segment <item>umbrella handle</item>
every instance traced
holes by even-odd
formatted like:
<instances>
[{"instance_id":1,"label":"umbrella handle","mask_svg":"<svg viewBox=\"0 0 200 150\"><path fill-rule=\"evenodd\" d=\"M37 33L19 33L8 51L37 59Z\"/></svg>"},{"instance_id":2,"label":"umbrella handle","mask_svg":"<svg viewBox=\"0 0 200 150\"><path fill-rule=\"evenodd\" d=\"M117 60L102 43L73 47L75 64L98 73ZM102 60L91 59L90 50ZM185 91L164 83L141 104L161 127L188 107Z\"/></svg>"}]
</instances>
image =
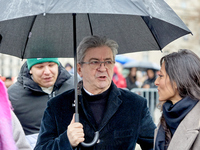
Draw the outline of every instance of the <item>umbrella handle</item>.
<instances>
[{"instance_id":1,"label":"umbrella handle","mask_svg":"<svg viewBox=\"0 0 200 150\"><path fill-rule=\"evenodd\" d=\"M81 145L84 147L90 147L94 145L97 141L99 137L99 131L96 131L95 133L94 140L93 138L92 142L89 143L81 142ZM77 113L75 113L75 122L79 122L79 114Z\"/></svg>"},{"instance_id":2,"label":"umbrella handle","mask_svg":"<svg viewBox=\"0 0 200 150\"><path fill-rule=\"evenodd\" d=\"M90 147L94 145L94 143L95 145L98 140L99 136L99 131L96 131L95 133L94 140L93 138L92 142L89 143L81 142L81 145L84 147Z\"/></svg>"}]
</instances>

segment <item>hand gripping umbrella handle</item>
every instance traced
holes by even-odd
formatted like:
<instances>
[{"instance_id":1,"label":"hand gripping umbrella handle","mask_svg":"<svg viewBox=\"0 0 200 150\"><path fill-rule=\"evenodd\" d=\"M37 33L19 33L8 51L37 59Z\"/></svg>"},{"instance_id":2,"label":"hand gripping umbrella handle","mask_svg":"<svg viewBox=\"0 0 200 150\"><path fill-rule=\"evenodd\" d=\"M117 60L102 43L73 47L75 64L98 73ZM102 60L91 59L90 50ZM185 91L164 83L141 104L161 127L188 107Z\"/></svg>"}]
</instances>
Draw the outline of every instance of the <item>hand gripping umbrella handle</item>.
<instances>
[{"instance_id":1,"label":"hand gripping umbrella handle","mask_svg":"<svg viewBox=\"0 0 200 150\"><path fill-rule=\"evenodd\" d=\"M95 133L94 140L93 138L92 142L89 143L81 142L81 145L84 147L90 147L94 145L97 141L99 137L99 131L96 131ZM75 122L79 122L79 114L77 113L75 113Z\"/></svg>"}]
</instances>

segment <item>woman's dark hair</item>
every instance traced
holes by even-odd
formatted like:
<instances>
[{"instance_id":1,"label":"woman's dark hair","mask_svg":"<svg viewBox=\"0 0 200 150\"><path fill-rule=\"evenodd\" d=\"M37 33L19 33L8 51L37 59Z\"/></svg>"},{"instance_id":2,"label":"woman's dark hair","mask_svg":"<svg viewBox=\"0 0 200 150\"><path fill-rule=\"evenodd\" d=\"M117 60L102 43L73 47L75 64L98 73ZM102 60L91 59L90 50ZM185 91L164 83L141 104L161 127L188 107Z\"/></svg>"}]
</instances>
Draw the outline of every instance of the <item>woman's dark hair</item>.
<instances>
[{"instance_id":1,"label":"woman's dark hair","mask_svg":"<svg viewBox=\"0 0 200 150\"><path fill-rule=\"evenodd\" d=\"M184 49L182 49L177 52L174 52L167 55L161 58L160 63L161 66L164 62L166 72L169 77L172 87L175 89L174 83L176 83L177 88L179 95L183 98L187 96L197 100L200 100L200 59L195 53L190 50ZM168 128L163 115L162 113L161 120L161 124L165 132L166 137L165 138L166 144L168 145L171 139L171 134L169 128Z\"/></svg>"},{"instance_id":2,"label":"woman's dark hair","mask_svg":"<svg viewBox=\"0 0 200 150\"><path fill-rule=\"evenodd\" d=\"M169 77L172 87L175 88L173 84L174 81L176 84L179 95L183 98L187 96L188 96L194 99L200 100L200 58L193 52L189 50L185 49L182 49L177 52L174 52L167 55L161 58L160 62L161 66L164 61L166 73Z\"/></svg>"},{"instance_id":3,"label":"woman's dark hair","mask_svg":"<svg viewBox=\"0 0 200 150\"><path fill-rule=\"evenodd\" d=\"M135 68L134 66L133 68L131 68L130 67L128 76L132 83L135 83L137 79L136 77L136 73L135 76L132 76L132 69ZM136 68L136 72L137 72L137 68Z\"/></svg>"}]
</instances>

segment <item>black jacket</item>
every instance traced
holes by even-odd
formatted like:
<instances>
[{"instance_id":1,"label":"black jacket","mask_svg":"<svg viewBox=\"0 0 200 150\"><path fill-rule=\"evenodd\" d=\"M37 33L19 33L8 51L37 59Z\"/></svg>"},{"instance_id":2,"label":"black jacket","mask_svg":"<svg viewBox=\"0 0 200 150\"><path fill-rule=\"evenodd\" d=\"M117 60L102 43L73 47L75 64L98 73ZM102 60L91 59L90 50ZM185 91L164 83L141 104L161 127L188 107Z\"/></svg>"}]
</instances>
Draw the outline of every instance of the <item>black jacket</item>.
<instances>
[{"instance_id":1,"label":"black jacket","mask_svg":"<svg viewBox=\"0 0 200 150\"><path fill-rule=\"evenodd\" d=\"M43 92L39 85L32 80L31 76L27 67L27 63L25 62L21 68L21 70L17 79L17 82L12 85L8 89L9 98L12 104L15 113L21 123L26 135L37 133L39 133L40 125L43 114L45 109L47 105L48 100L53 97L68 90L73 88L74 82L73 76L70 75L60 63L59 68L59 73L52 92L51 94L46 94L48 93Z\"/></svg>"},{"instance_id":2,"label":"black jacket","mask_svg":"<svg viewBox=\"0 0 200 150\"><path fill-rule=\"evenodd\" d=\"M95 127L95 120L90 112L87 108L87 101L83 101L82 95L78 95L79 101L79 113L80 121L83 125L85 136L85 142L91 142L94 136L94 132L98 130L99 132L99 139L97 143L92 147L88 148L81 147L81 150L135 150L136 141L140 145L143 150L149 150L153 149L153 142L155 125L150 115L149 111L147 107L147 101L142 97L130 91L117 88L113 82L111 85L111 89L107 103L106 109L104 113L104 116L98 128ZM70 90L52 99L48 102L48 106L45 111L43 119L41 124L41 128L35 150L73 150L69 142L67 135L67 128L70 123L75 109L72 104L74 103L74 90Z\"/></svg>"}]
</instances>

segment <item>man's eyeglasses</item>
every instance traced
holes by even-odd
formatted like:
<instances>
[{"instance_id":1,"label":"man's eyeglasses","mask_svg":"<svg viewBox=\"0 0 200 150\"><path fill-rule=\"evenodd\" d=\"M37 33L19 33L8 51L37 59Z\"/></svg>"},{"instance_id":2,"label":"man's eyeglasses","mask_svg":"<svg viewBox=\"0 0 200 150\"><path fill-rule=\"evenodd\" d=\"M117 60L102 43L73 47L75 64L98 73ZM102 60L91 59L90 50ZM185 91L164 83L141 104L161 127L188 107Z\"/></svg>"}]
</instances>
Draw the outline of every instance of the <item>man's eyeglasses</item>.
<instances>
[{"instance_id":1,"label":"man's eyeglasses","mask_svg":"<svg viewBox=\"0 0 200 150\"><path fill-rule=\"evenodd\" d=\"M100 67L103 62L105 68L112 68L115 62L115 61L108 60L106 61L97 61L83 62L79 63L82 64L89 64L91 68L96 69Z\"/></svg>"}]
</instances>

